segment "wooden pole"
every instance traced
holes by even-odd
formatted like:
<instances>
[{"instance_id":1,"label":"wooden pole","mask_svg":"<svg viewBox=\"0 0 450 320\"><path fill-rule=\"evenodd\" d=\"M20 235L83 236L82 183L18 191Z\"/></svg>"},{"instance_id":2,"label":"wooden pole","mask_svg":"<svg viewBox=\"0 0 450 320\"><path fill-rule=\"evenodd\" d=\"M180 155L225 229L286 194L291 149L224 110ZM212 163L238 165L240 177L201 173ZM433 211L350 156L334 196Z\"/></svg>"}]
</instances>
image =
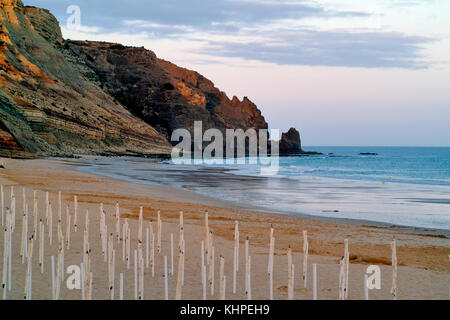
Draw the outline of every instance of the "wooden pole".
<instances>
[{"instance_id":1,"label":"wooden pole","mask_svg":"<svg viewBox=\"0 0 450 320\"><path fill-rule=\"evenodd\" d=\"M207 298L206 293L207 295L206 286L206 266L207 265L203 266L202 270L202 274L203 290L203 300L206 300Z\"/></svg>"},{"instance_id":2,"label":"wooden pole","mask_svg":"<svg viewBox=\"0 0 450 320\"><path fill-rule=\"evenodd\" d=\"M48 222L49 228L48 232L49 236L49 242L50 246L52 245L53 231L53 212L51 202L49 205L49 217Z\"/></svg>"},{"instance_id":3,"label":"wooden pole","mask_svg":"<svg viewBox=\"0 0 450 320\"><path fill-rule=\"evenodd\" d=\"M245 243L245 281L244 279L245 285L245 293L248 297L249 288L248 286L249 268L249 239L247 236Z\"/></svg>"},{"instance_id":4,"label":"wooden pole","mask_svg":"<svg viewBox=\"0 0 450 320\"><path fill-rule=\"evenodd\" d=\"M16 231L15 230L16 216L16 199L14 193L14 186L11 186L11 198L10 202L12 218L11 224L12 226L12 232Z\"/></svg>"},{"instance_id":5,"label":"wooden pole","mask_svg":"<svg viewBox=\"0 0 450 320\"><path fill-rule=\"evenodd\" d=\"M37 235L38 221L38 207L37 196L37 192L35 189L33 192L33 216L34 220L33 227L33 240L37 240L38 239Z\"/></svg>"},{"instance_id":6,"label":"wooden pole","mask_svg":"<svg viewBox=\"0 0 450 320\"><path fill-rule=\"evenodd\" d=\"M141 246L143 242L143 206L140 206L139 216L138 225L138 245Z\"/></svg>"},{"instance_id":7,"label":"wooden pole","mask_svg":"<svg viewBox=\"0 0 450 320\"><path fill-rule=\"evenodd\" d=\"M99 215L100 220L99 225L99 231L101 243L102 251L102 256L105 257L106 253L105 251L104 236L103 232L104 230L103 226L104 222L103 217L104 219L103 212L103 203L100 204ZM106 263L106 260L105 261Z\"/></svg>"},{"instance_id":8,"label":"wooden pole","mask_svg":"<svg viewBox=\"0 0 450 320\"><path fill-rule=\"evenodd\" d=\"M27 263L26 280L25 282L24 297L27 300L31 300L32 280L32 261L33 249L33 245L34 239L33 241L33 236L31 236L28 241Z\"/></svg>"},{"instance_id":9,"label":"wooden pole","mask_svg":"<svg viewBox=\"0 0 450 320\"><path fill-rule=\"evenodd\" d=\"M210 262L210 245L209 240L210 236L209 223L209 214L207 210L205 213L205 250L204 254L206 254L206 262L208 266Z\"/></svg>"},{"instance_id":10,"label":"wooden pole","mask_svg":"<svg viewBox=\"0 0 450 320\"><path fill-rule=\"evenodd\" d=\"M58 193L58 219L59 221L62 220L62 195L60 190Z\"/></svg>"},{"instance_id":11,"label":"wooden pole","mask_svg":"<svg viewBox=\"0 0 450 320\"><path fill-rule=\"evenodd\" d=\"M26 189L24 186L22 189L22 197L23 213L25 213L26 209L27 202L26 197Z\"/></svg>"},{"instance_id":12,"label":"wooden pole","mask_svg":"<svg viewBox=\"0 0 450 320\"><path fill-rule=\"evenodd\" d=\"M5 195L4 194L4 188L3 183L0 187L1 203L1 225L3 228L4 224L4 213L5 209L4 200Z\"/></svg>"},{"instance_id":13,"label":"wooden pole","mask_svg":"<svg viewBox=\"0 0 450 320\"><path fill-rule=\"evenodd\" d=\"M149 249L150 241L150 234L148 226L146 229L146 264L145 264L147 269L149 268L149 264L150 256L149 258L150 248Z\"/></svg>"},{"instance_id":14,"label":"wooden pole","mask_svg":"<svg viewBox=\"0 0 450 320\"><path fill-rule=\"evenodd\" d=\"M20 256L22 260L22 264L26 263L25 262L25 258L27 250L27 242L28 238L27 234L28 224L28 211L27 204L24 205L22 224L21 244L20 251Z\"/></svg>"},{"instance_id":15,"label":"wooden pole","mask_svg":"<svg viewBox=\"0 0 450 320\"><path fill-rule=\"evenodd\" d=\"M365 300L369 300L369 294L367 280L368 282L368 276L366 273L364 276L364 298Z\"/></svg>"},{"instance_id":16,"label":"wooden pole","mask_svg":"<svg viewBox=\"0 0 450 320\"><path fill-rule=\"evenodd\" d=\"M131 234L131 229L128 224L127 227L127 241L126 239L127 247L127 253L126 257L127 263L127 268L130 269L131 257L131 240L130 242Z\"/></svg>"},{"instance_id":17,"label":"wooden pole","mask_svg":"<svg viewBox=\"0 0 450 320\"><path fill-rule=\"evenodd\" d=\"M220 260L219 279L219 289L220 295L219 299L221 300L225 300L225 294L224 271L224 266L225 260L223 256L220 256Z\"/></svg>"},{"instance_id":18,"label":"wooden pole","mask_svg":"<svg viewBox=\"0 0 450 320\"><path fill-rule=\"evenodd\" d=\"M85 219L85 229L87 232L89 236L89 212L90 211L86 210Z\"/></svg>"},{"instance_id":19,"label":"wooden pole","mask_svg":"<svg viewBox=\"0 0 450 320\"><path fill-rule=\"evenodd\" d=\"M49 199L49 193L47 190L45 198L46 200L45 199L46 209L46 223L48 227L49 224L49 208L50 204Z\"/></svg>"},{"instance_id":20,"label":"wooden pole","mask_svg":"<svg viewBox=\"0 0 450 320\"><path fill-rule=\"evenodd\" d=\"M93 279L91 269L91 254L90 245L87 241L85 255L84 257L85 261L84 265L85 267L85 284L84 288L85 292L85 298L86 296L88 300L91 300L92 292L92 283ZM86 238L88 238L88 233L86 229Z\"/></svg>"},{"instance_id":21,"label":"wooden pole","mask_svg":"<svg viewBox=\"0 0 450 320\"><path fill-rule=\"evenodd\" d=\"M317 264L313 264L313 300L317 300Z\"/></svg>"},{"instance_id":22,"label":"wooden pole","mask_svg":"<svg viewBox=\"0 0 450 320\"><path fill-rule=\"evenodd\" d=\"M165 300L169 300L168 297L168 281L167 264L167 256L164 256L164 277L165 295Z\"/></svg>"},{"instance_id":23,"label":"wooden pole","mask_svg":"<svg viewBox=\"0 0 450 320\"><path fill-rule=\"evenodd\" d=\"M151 243L150 253L150 257L152 272L152 277L156 276L155 275L155 235L153 229L153 223L151 222L149 222L150 227Z\"/></svg>"},{"instance_id":24,"label":"wooden pole","mask_svg":"<svg viewBox=\"0 0 450 320\"><path fill-rule=\"evenodd\" d=\"M87 292L86 286L87 284L87 271L85 270L87 267L88 253L87 234L87 230L85 229L83 233L83 257L82 255L83 261L83 266L85 266L83 270L82 271L82 278L83 284L82 288L83 292L82 294L83 300L86 300Z\"/></svg>"},{"instance_id":25,"label":"wooden pole","mask_svg":"<svg viewBox=\"0 0 450 320\"><path fill-rule=\"evenodd\" d=\"M349 287L348 289L349 279L349 256L348 239L345 239L345 260L344 277L345 275L344 282L344 289L345 299L349 298L348 297L348 293Z\"/></svg>"},{"instance_id":26,"label":"wooden pole","mask_svg":"<svg viewBox=\"0 0 450 320\"><path fill-rule=\"evenodd\" d=\"M171 263L171 267L169 272L170 276L173 276L174 274L174 248L173 239L174 241L173 233L171 233L170 238L170 245Z\"/></svg>"},{"instance_id":27,"label":"wooden pole","mask_svg":"<svg viewBox=\"0 0 450 320\"><path fill-rule=\"evenodd\" d=\"M272 300L273 300L273 270L274 258L275 238L273 235L273 232L271 232L271 237L269 253L269 299Z\"/></svg>"},{"instance_id":28,"label":"wooden pole","mask_svg":"<svg viewBox=\"0 0 450 320\"><path fill-rule=\"evenodd\" d=\"M62 230L62 222L58 220L58 256L57 279L58 277L57 286L57 299L59 299L60 293L60 286L63 281L64 277L64 236Z\"/></svg>"},{"instance_id":29,"label":"wooden pole","mask_svg":"<svg viewBox=\"0 0 450 320\"><path fill-rule=\"evenodd\" d=\"M142 247L139 251L139 291L138 300L144 300L144 260L143 256Z\"/></svg>"},{"instance_id":30,"label":"wooden pole","mask_svg":"<svg viewBox=\"0 0 450 320\"><path fill-rule=\"evenodd\" d=\"M123 300L123 273L120 273L120 300Z\"/></svg>"},{"instance_id":31,"label":"wooden pole","mask_svg":"<svg viewBox=\"0 0 450 320\"><path fill-rule=\"evenodd\" d=\"M118 246L120 243L120 209L119 202L116 202L116 234Z\"/></svg>"},{"instance_id":32,"label":"wooden pole","mask_svg":"<svg viewBox=\"0 0 450 320\"><path fill-rule=\"evenodd\" d=\"M113 280L114 274L114 258L113 237L113 233L111 233L108 239L108 248L107 252L108 258L108 289L110 292L111 300L114 300L114 278Z\"/></svg>"},{"instance_id":33,"label":"wooden pole","mask_svg":"<svg viewBox=\"0 0 450 320\"><path fill-rule=\"evenodd\" d=\"M89 273L88 266L84 265L86 264L82 262L81 264L82 280L82 299L85 300L91 300L90 296L91 290L90 285L92 281L92 273Z\"/></svg>"},{"instance_id":34,"label":"wooden pole","mask_svg":"<svg viewBox=\"0 0 450 320\"><path fill-rule=\"evenodd\" d=\"M84 272L84 295L85 299L89 294L88 289L91 279L90 278L90 263L89 259L90 255L89 238L89 214L88 210L86 210L85 219L85 226L83 236L83 259L85 271Z\"/></svg>"},{"instance_id":35,"label":"wooden pole","mask_svg":"<svg viewBox=\"0 0 450 320\"><path fill-rule=\"evenodd\" d=\"M201 243L201 272L202 290L202 294L203 300L206 300L206 277L205 258L205 240L202 240Z\"/></svg>"},{"instance_id":36,"label":"wooden pole","mask_svg":"<svg viewBox=\"0 0 450 320\"><path fill-rule=\"evenodd\" d=\"M8 242L8 282L7 280L8 286L8 291L12 291L12 256L13 258L12 251L12 234L14 230L14 221L12 221L12 217L10 214L9 221ZM12 207L15 212L15 197L14 200L13 204L12 202Z\"/></svg>"},{"instance_id":37,"label":"wooden pole","mask_svg":"<svg viewBox=\"0 0 450 320\"><path fill-rule=\"evenodd\" d=\"M126 225L127 224L123 223L122 228L122 261L125 262L126 250Z\"/></svg>"},{"instance_id":38,"label":"wooden pole","mask_svg":"<svg viewBox=\"0 0 450 320\"><path fill-rule=\"evenodd\" d=\"M211 282L211 296L214 296L215 286L215 248L216 247L212 246L211 257L211 263L210 267L212 271Z\"/></svg>"},{"instance_id":39,"label":"wooden pole","mask_svg":"<svg viewBox=\"0 0 450 320\"><path fill-rule=\"evenodd\" d=\"M60 219L58 222L57 228L58 244L58 254L62 253L62 251L64 247L64 243L62 231L62 223ZM58 262L59 264L59 259Z\"/></svg>"},{"instance_id":40,"label":"wooden pole","mask_svg":"<svg viewBox=\"0 0 450 320\"><path fill-rule=\"evenodd\" d=\"M137 300L138 298L138 283L137 266L137 251L135 248L134 253L134 299Z\"/></svg>"},{"instance_id":41,"label":"wooden pole","mask_svg":"<svg viewBox=\"0 0 450 320\"><path fill-rule=\"evenodd\" d=\"M184 256L183 247L183 241L184 243L183 239L180 245L179 255L178 268L177 281L176 290L176 294L175 299L177 300L181 300L182 292L182 278L183 270L182 272Z\"/></svg>"},{"instance_id":42,"label":"wooden pole","mask_svg":"<svg viewBox=\"0 0 450 320\"><path fill-rule=\"evenodd\" d=\"M127 268L130 269L131 257L131 229L128 224L127 227L127 241L126 239L127 247L127 253L126 257L127 263Z\"/></svg>"},{"instance_id":43,"label":"wooden pole","mask_svg":"<svg viewBox=\"0 0 450 320\"><path fill-rule=\"evenodd\" d=\"M84 263L82 262L80 263L81 279L81 291L82 301L87 300L86 296L85 283L86 279L85 278L85 272Z\"/></svg>"},{"instance_id":44,"label":"wooden pole","mask_svg":"<svg viewBox=\"0 0 450 320\"><path fill-rule=\"evenodd\" d=\"M268 268L268 272L269 276L271 272L271 263L270 259L272 251L272 240L274 236L274 229L272 224L271 227L270 231L269 246L269 255Z\"/></svg>"},{"instance_id":45,"label":"wooden pole","mask_svg":"<svg viewBox=\"0 0 450 320\"><path fill-rule=\"evenodd\" d=\"M250 300L252 299L251 281L251 256L249 256L248 259L248 276L246 280L247 280L248 286L248 290L247 299Z\"/></svg>"},{"instance_id":46,"label":"wooden pole","mask_svg":"<svg viewBox=\"0 0 450 320\"><path fill-rule=\"evenodd\" d=\"M69 210L69 206L67 204L66 209L66 245L67 249L70 249L70 242L71 224L71 218Z\"/></svg>"},{"instance_id":47,"label":"wooden pole","mask_svg":"<svg viewBox=\"0 0 450 320\"><path fill-rule=\"evenodd\" d=\"M55 289L55 300L59 300L60 288L61 281L60 283L61 275L61 255L62 254L58 253L57 258L56 274L55 283L56 288Z\"/></svg>"},{"instance_id":48,"label":"wooden pole","mask_svg":"<svg viewBox=\"0 0 450 320\"><path fill-rule=\"evenodd\" d=\"M82 296L82 300L88 300L87 294L88 290L86 287L87 283L86 278L86 273L85 266L83 262L80 263L81 277L81 286Z\"/></svg>"},{"instance_id":49,"label":"wooden pole","mask_svg":"<svg viewBox=\"0 0 450 320\"><path fill-rule=\"evenodd\" d=\"M211 230L209 236L209 242L208 240L210 247L209 252L210 252L208 261L207 262L209 265L208 282L210 286L211 290L211 296L215 295L214 294L214 283L213 279L214 273L214 267L213 263L214 261L214 257L212 253L213 243L213 236ZM208 262L209 260L209 264Z\"/></svg>"},{"instance_id":50,"label":"wooden pole","mask_svg":"<svg viewBox=\"0 0 450 320\"><path fill-rule=\"evenodd\" d=\"M392 255L392 272L393 270L392 279L392 286L391 293L393 297L393 300L397 300L398 293L397 288L397 264L398 266L397 260L396 245L396 241L394 238L391 243Z\"/></svg>"},{"instance_id":51,"label":"wooden pole","mask_svg":"<svg viewBox=\"0 0 450 320\"><path fill-rule=\"evenodd\" d=\"M307 235L307 230L303 231L303 272L302 276L304 283L304 288L307 288L307 275L308 261L308 257L309 245Z\"/></svg>"},{"instance_id":52,"label":"wooden pole","mask_svg":"<svg viewBox=\"0 0 450 320\"><path fill-rule=\"evenodd\" d=\"M89 300L92 300L92 289L93 277L93 273L91 272L89 272Z\"/></svg>"},{"instance_id":53,"label":"wooden pole","mask_svg":"<svg viewBox=\"0 0 450 320\"><path fill-rule=\"evenodd\" d=\"M233 294L236 294L236 288L237 276L239 261L239 225L238 221L235 221L234 243L234 252L233 271Z\"/></svg>"},{"instance_id":54,"label":"wooden pole","mask_svg":"<svg viewBox=\"0 0 450 320\"><path fill-rule=\"evenodd\" d=\"M108 240L107 235L106 216L104 209L103 203L101 203L100 206L100 233L102 245L102 253L104 258L104 262L107 262L107 242Z\"/></svg>"},{"instance_id":55,"label":"wooden pole","mask_svg":"<svg viewBox=\"0 0 450 320\"><path fill-rule=\"evenodd\" d=\"M161 252L161 242L162 224L160 215L160 211L158 211L157 214L157 251L159 255Z\"/></svg>"},{"instance_id":56,"label":"wooden pole","mask_svg":"<svg viewBox=\"0 0 450 320\"><path fill-rule=\"evenodd\" d=\"M56 300L56 286L55 269L55 261L54 256L51 256L51 269L52 275L51 273L52 283L52 299L55 300Z\"/></svg>"},{"instance_id":57,"label":"wooden pole","mask_svg":"<svg viewBox=\"0 0 450 320\"><path fill-rule=\"evenodd\" d=\"M201 243L201 263L202 271L205 264L205 240L202 240Z\"/></svg>"},{"instance_id":58,"label":"wooden pole","mask_svg":"<svg viewBox=\"0 0 450 320\"><path fill-rule=\"evenodd\" d=\"M345 290L344 292L345 284L345 270L344 272L345 266L345 257L342 257L342 259L340 261L339 283L339 300L345 300Z\"/></svg>"},{"instance_id":59,"label":"wooden pole","mask_svg":"<svg viewBox=\"0 0 450 320\"><path fill-rule=\"evenodd\" d=\"M295 284L295 266L296 265L292 264L292 282L291 286L292 294L291 293L292 299L290 300L294 300Z\"/></svg>"},{"instance_id":60,"label":"wooden pole","mask_svg":"<svg viewBox=\"0 0 450 320\"><path fill-rule=\"evenodd\" d=\"M43 219L40 219L39 232L39 265L41 270L41 274L45 273L44 272L44 243L45 245L44 236L44 224L42 220Z\"/></svg>"},{"instance_id":61,"label":"wooden pole","mask_svg":"<svg viewBox=\"0 0 450 320\"><path fill-rule=\"evenodd\" d=\"M181 276L182 286L184 286L185 272L185 241L183 238L182 247L182 254L183 252L182 259L182 272Z\"/></svg>"},{"instance_id":62,"label":"wooden pole","mask_svg":"<svg viewBox=\"0 0 450 320\"><path fill-rule=\"evenodd\" d=\"M11 215L9 211L10 210L7 210L6 219L6 223L4 227L4 237L3 258L2 278L3 300L7 299L6 298L7 288L8 265L9 243L9 234L11 231Z\"/></svg>"},{"instance_id":63,"label":"wooden pole","mask_svg":"<svg viewBox=\"0 0 450 320\"><path fill-rule=\"evenodd\" d=\"M116 254L116 250L114 249L112 253L112 261L113 259L112 266L112 283L111 296L114 301L115 293L115 272L116 266L115 268Z\"/></svg>"},{"instance_id":64,"label":"wooden pole","mask_svg":"<svg viewBox=\"0 0 450 320\"><path fill-rule=\"evenodd\" d=\"M292 250L290 246L289 245L287 253L288 259L288 300L293 300L293 290L292 286L293 280L292 282L293 277L292 258Z\"/></svg>"},{"instance_id":65,"label":"wooden pole","mask_svg":"<svg viewBox=\"0 0 450 320\"><path fill-rule=\"evenodd\" d=\"M78 232L78 198L75 194L74 199L74 231L77 232Z\"/></svg>"},{"instance_id":66,"label":"wooden pole","mask_svg":"<svg viewBox=\"0 0 450 320\"><path fill-rule=\"evenodd\" d=\"M181 270L180 268L181 274L181 285L184 286L184 244L185 246L184 237L184 216L183 211L180 211L179 231L180 232L179 241L179 249L181 253L182 251ZM172 269L173 271L173 266Z\"/></svg>"}]
</instances>

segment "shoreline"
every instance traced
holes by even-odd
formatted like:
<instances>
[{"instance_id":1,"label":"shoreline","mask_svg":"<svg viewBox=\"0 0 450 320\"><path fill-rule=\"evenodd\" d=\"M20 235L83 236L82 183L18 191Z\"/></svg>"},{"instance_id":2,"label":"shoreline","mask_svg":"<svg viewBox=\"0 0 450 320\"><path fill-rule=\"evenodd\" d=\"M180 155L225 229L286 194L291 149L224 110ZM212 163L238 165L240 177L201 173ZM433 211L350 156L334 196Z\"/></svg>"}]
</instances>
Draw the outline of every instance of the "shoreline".
<instances>
[{"instance_id":1,"label":"shoreline","mask_svg":"<svg viewBox=\"0 0 450 320\"><path fill-rule=\"evenodd\" d=\"M276 242L276 258L279 263L279 273L275 280L276 299L284 299L287 294L284 287L286 248L290 245L298 262L301 258L302 244L302 230L307 230L310 238L310 259L320 266L319 297L323 299L337 299L338 261L344 250L343 242L346 237L350 241L351 267L353 275L357 275L351 282L350 299L359 299L363 298L362 285L362 274L369 264L380 265L383 275L383 290L370 292L374 299L390 299L390 242L395 236L398 246L400 299L448 299L448 289L450 240L435 235L419 234L412 229L376 226L346 221L335 222L314 217L294 216L233 208L218 203L204 204L188 202L189 196L197 196L171 188L136 184L76 171L60 160L17 160L5 159L6 170L0 170L0 182L5 185L26 186L29 194L32 189L50 192L53 199L60 189L64 200L70 202L74 195L78 195L80 205L86 206L97 212L99 202L104 203L107 212L111 214L116 201L120 202L122 219L128 217L136 224L140 204L144 206L144 220L155 220L156 211L160 209L166 228L176 234L179 209L184 211L186 231L193 246L198 246L203 233L203 215L206 209L210 212L210 224L214 231L217 242L227 259L227 268L231 266L233 240L232 231L236 220L240 222L241 242L242 248L245 237L250 236L251 250L255 256L255 274L263 274L267 266L268 234L271 224L275 228ZM254 298L266 299L265 279L254 279ZM297 279L296 290L296 299L310 299L311 290L302 289L301 281ZM195 281L191 289L187 289L186 298L200 299L189 290L197 290L196 277L189 275L187 282ZM198 261L197 249L188 250L188 261ZM236 299L245 299L245 295L226 295ZM189 272L195 273L196 266L189 266ZM158 292L150 298L158 299ZM74 237L74 247L78 240Z\"/></svg>"},{"instance_id":2,"label":"shoreline","mask_svg":"<svg viewBox=\"0 0 450 320\"><path fill-rule=\"evenodd\" d=\"M287 210L274 210L263 206L259 206L248 204L242 205L237 202L228 200L221 200L217 198L199 193L180 186L162 186L161 184L136 181L128 181L130 179L117 177L101 173L96 173L94 175L103 177L117 181L147 186L158 189L167 189L168 192L163 194L165 195L172 190L178 194L184 194L183 200L193 204L219 206L223 208L230 208L258 213L296 218L315 220L334 223L349 224L357 226L364 226L378 228L387 228L399 232L410 233L420 235L443 237L450 239L450 230L428 227L412 226L372 220L351 218L339 218L309 214L305 212L294 212ZM67 166L68 170L75 170L81 173L94 174L90 171L81 170L80 167L90 167L92 164L87 164L82 160L100 159L104 157L90 156L86 157L80 156L80 162L70 161L70 159L53 158L47 159L60 161ZM254 179L254 176L238 175L239 179ZM232 171L234 169L218 168L215 171L226 172ZM345 179L327 177L326 180L334 180L341 181ZM172 200L167 196L163 196L160 200ZM399 182L391 182L391 184L403 184ZM361 180L354 180L359 182Z\"/></svg>"}]
</instances>

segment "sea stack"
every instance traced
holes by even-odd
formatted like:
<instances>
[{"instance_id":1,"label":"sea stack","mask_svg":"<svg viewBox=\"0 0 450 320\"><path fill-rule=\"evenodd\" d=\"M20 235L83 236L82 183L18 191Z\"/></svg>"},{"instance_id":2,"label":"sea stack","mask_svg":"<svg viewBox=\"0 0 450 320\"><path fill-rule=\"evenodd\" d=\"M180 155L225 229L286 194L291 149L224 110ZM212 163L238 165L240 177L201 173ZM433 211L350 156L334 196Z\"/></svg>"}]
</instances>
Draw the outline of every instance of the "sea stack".
<instances>
[{"instance_id":1,"label":"sea stack","mask_svg":"<svg viewBox=\"0 0 450 320\"><path fill-rule=\"evenodd\" d=\"M302 154L303 152L301 145L301 141L299 132L294 128L290 128L288 132L282 134L282 135L279 146L279 151L280 155L285 155Z\"/></svg>"}]
</instances>

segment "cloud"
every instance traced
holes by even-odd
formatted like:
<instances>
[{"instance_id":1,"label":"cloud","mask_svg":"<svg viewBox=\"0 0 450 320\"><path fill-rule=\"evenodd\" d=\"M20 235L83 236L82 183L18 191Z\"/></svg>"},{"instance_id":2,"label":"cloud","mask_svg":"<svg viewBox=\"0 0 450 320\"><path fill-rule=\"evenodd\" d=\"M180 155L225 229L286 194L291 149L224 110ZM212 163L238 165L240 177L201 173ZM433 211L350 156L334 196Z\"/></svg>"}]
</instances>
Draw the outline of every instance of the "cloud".
<instances>
[{"instance_id":1,"label":"cloud","mask_svg":"<svg viewBox=\"0 0 450 320\"><path fill-rule=\"evenodd\" d=\"M313 18L326 20L332 18L358 19L371 18L371 13L356 11L343 11L328 8L313 1L289 0L163 0L117 0L112 4L106 1L78 0L41 0L37 5L51 9L61 21L68 17L64 10L71 4L79 5L82 13L82 22L87 33L90 27L93 32L132 34L145 34L154 38L178 40L187 40L199 44L188 50L204 55L206 60L210 57L229 57L268 62L283 65L334 66L377 68L403 68L414 69L427 67L421 55L422 46L432 39L390 32L376 31L356 32L352 30L315 30L302 25L302 21ZM396 4L401 4L405 0L398 0Z\"/></svg>"},{"instance_id":2,"label":"cloud","mask_svg":"<svg viewBox=\"0 0 450 320\"><path fill-rule=\"evenodd\" d=\"M237 57L252 60L269 62L281 65L335 66L341 67L398 68L419 69L426 68L427 64L422 60L421 45L433 40L428 38L407 36L399 33L382 33L378 32L366 33L358 33L303 30L302 31L276 32L266 37L265 41L251 41L246 43L210 41L208 46L200 49L198 53L227 57Z\"/></svg>"}]
</instances>

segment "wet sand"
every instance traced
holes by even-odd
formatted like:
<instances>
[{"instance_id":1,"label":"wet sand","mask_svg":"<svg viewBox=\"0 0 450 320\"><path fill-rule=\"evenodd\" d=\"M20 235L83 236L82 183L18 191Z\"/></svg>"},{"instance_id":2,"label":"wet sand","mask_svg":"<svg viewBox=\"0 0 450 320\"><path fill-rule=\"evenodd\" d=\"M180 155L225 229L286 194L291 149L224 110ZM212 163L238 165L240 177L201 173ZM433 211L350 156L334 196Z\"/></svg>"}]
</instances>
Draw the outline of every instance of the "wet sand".
<instances>
[{"instance_id":1,"label":"wet sand","mask_svg":"<svg viewBox=\"0 0 450 320\"><path fill-rule=\"evenodd\" d=\"M79 224L84 225L84 212L88 209L91 214L90 236L93 255L93 299L109 299L107 279L107 265L101 256L99 229L99 204L103 203L108 216L108 230L113 230L115 205L119 200L122 218L130 218L134 248L137 242L137 219L140 205L144 206L145 221L156 220L156 212L160 209L163 222L162 254L156 256L156 271L154 279L149 269L145 269L145 299L164 299L163 256L168 256L170 265L170 234L174 233L174 243L178 244L178 222L180 209L184 212L186 248L184 299L201 299L200 244L204 234L204 211L209 210L210 229L214 232L216 244L215 280L219 278L219 255L225 256L225 273L227 277L226 299L245 299L244 286L244 239L249 236L252 261L252 299L268 299L268 282L267 271L270 225L275 228L276 246L274 269L274 299L287 299L287 263L286 250L290 244L294 251L295 277L295 299L312 299L311 272L308 273L308 288L304 288L301 278L302 260L302 231L307 229L309 237L309 271L313 262L318 265L318 299L338 299L339 258L344 254L344 239L349 239L350 260L349 299L363 299L363 276L368 265L374 264L381 267L382 290L371 290L369 294L371 299L392 299L390 293L392 277L390 241L396 237L399 264L398 275L399 299L449 299L450 267L450 240L443 234L405 227L389 227L352 221L331 221L309 217L296 217L279 214L249 210L234 207L213 199L175 188L134 184L76 171L71 166L70 161L60 160L13 160L5 159L6 170L0 170L0 181L5 187L5 195L9 200L10 186L15 185L18 213L13 242L13 289L7 294L7 299L22 299L25 280L25 268L19 257L21 225L22 187L26 187L28 204L32 204L32 190L38 190L39 214L44 212L45 191L50 191L50 200L56 207L58 190L62 191L63 201L73 208L73 196L77 194L79 203ZM42 276L38 270L37 245L33 259L33 299L51 299L50 257L57 254L56 240L50 248L47 240L45 251L45 271ZM133 266L128 270L122 260L122 247L115 244L118 255L116 266L116 300L118 296L118 273L124 273L125 282L124 299L134 299L134 275ZM238 294L232 294L233 234L235 220L240 222L240 270L238 274ZM82 231L71 234L71 248L66 251L65 266L81 263ZM61 299L81 299L80 290L69 291L63 284ZM175 297L176 275L169 278L169 299ZM208 294L208 299L218 299L219 284L216 280L214 297ZM173 265L177 271L177 254ZM54 237L56 237L56 223L54 223ZM0 243L3 250L3 234Z\"/></svg>"}]
</instances>

